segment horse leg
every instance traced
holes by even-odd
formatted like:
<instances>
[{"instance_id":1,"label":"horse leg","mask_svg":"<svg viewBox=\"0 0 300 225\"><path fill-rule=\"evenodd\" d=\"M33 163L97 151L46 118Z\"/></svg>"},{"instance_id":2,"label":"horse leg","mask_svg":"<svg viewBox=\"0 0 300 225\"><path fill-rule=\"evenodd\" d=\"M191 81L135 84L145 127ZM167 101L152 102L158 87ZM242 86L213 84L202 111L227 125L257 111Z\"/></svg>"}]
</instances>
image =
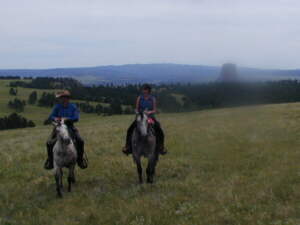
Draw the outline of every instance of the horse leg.
<instances>
[{"instance_id":1,"label":"horse leg","mask_svg":"<svg viewBox=\"0 0 300 225\"><path fill-rule=\"evenodd\" d=\"M75 172L75 165L72 171L72 183L75 184L76 183Z\"/></svg>"},{"instance_id":2,"label":"horse leg","mask_svg":"<svg viewBox=\"0 0 300 225\"><path fill-rule=\"evenodd\" d=\"M71 166L69 169L68 184L68 191L71 192L72 186L72 182L73 184L75 180L74 177L74 166Z\"/></svg>"},{"instance_id":3,"label":"horse leg","mask_svg":"<svg viewBox=\"0 0 300 225\"><path fill-rule=\"evenodd\" d=\"M149 158L148 162L147 171L146 169L147 177L147 183L153 183L153 179L155 174L155 169L157 162L157 157L153 157L153 156Z\"/></svg>"},{"instance_id":4,"label":"horse leg","mask_svg":"<svg viewBox=\"0 0 300 225\"><path fill-rule=\"evenodd\" d=\"M71 187L72 183L71 178L71 168L69 168L68 182L68 192L71 192Z\"/></svg>"},{"instance_id":5,"label":"horse leg","mask_svg":"<svg viewBox=\"0 0 300 225\"><path fill-rule=\"evenodd\" d=\"M60 185L62 191L64 187L63 186L63 170L64 169L60 168L60 175L61 173L60 180Z\"/></svg>"},{"instance_id":6,"label":"horse leg","mask_svg":"<svg viewBox=\"0 0 300 225\"><path fill-rule=\"evenodd\" d=\"M138 175L139 177L139 183L142 184L143 183L143 179L142 170L141 161L139 157L136 161Z\"/></svg>"},{"instance_id":7,"label":"horse leg","mask_svg":"<svg viewBox=\"0 0 300 225\"><path fill-rule=\"evenodd\" d=\"M56 186L57 196L61 198L64 196L62 196L61 183L61 176L62 178L61 169L59 168L55 168L55 174Z\"/></svg>"}]
</instances>

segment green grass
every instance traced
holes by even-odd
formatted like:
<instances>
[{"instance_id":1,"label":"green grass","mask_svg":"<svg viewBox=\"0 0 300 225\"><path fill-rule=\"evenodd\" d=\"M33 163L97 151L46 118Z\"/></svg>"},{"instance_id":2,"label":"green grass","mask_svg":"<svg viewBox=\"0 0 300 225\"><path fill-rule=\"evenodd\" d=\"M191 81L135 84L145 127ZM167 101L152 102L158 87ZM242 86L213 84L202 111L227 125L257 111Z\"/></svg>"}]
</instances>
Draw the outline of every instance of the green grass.
<instances>
[{"instance_id":1,"label":"green grass","mask_svg":"<svg viewBox=\"0 0 300 225\"><path fill-rule=\"evenodd\" d=\"M170 154L161 158L157 168L157 174L154 185L138 185L136 170L131 158L122 155L120 151L128 125L132 121L132 116L92 117L87 116L77 125L86 141L86 150L91 164L87 170L77 169L77 183L72 193L66 193L63 199L56 199L53 173L43 170L42 166L46 155L44 143L50 132L51 127L39 126L35 128L0 131L0 219L0 224L37 224L90 225L94 224L155 225L253 225L257 224L264 225L292 225L300 223L300 146L300 104L282 104L254 107L236 108L177 114L162 114L158 116L166 132L166 143Z\"/></svg>"}]
</instances>

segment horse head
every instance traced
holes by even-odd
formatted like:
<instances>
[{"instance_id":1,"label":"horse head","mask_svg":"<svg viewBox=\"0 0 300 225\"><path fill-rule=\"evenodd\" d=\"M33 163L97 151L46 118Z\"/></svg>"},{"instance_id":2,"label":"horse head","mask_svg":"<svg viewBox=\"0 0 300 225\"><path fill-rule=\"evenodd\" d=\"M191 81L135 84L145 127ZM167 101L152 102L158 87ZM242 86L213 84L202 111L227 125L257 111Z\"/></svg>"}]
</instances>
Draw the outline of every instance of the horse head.
<instances>
[{"instance_id":1,"label":"horse head","mask_svg":"<svg viewBox=\"0 0 300 225\"><path fill-rule=\"evenodd\" d=\"M140 135L144 137L149 135L149 129L151 125L149 122L150 119L148 115L147 111L143 111L145 112L137 112L136 115L137 129Z\"/></svg>"},{"instance_id":2,"label":"horse head","mask_svg":"<svg viewBox=\"0 0 300 225\"><path fill-rule=\"evenodd\" d=\"M68 128L67 123L68 122L64 119L63 119L53 122L58 139L60 139L61 140L63 144L68 145L71 143L71 139Z\"/></svg>"}]
</instances>

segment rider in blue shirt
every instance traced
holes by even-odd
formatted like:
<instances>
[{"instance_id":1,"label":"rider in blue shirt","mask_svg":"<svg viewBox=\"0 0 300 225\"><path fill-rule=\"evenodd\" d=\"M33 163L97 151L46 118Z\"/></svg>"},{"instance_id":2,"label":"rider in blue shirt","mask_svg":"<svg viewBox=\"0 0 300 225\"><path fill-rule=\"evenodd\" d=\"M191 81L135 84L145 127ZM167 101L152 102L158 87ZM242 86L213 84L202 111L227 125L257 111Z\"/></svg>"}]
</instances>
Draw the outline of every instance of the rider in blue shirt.
<instances>
[{"instance_id":1,"label":"rider in blue shirt","mask_svg":"<svg viewBox=\"0 0 300 225\"><path fill-rule=\"evenodd\" d=\"M67 118L72 121L75 122L77 122L79 119L79 112L76 105L71 103L66 104L68 105L60 104L56 104L53 109L52 113L50 114L49 118L51 121L55 121L56 118Z\"/></svg>"},{"instance_id":2,"label":"rider in blue shirt","mask_svg":"<svg viewBox=\"0 0 300 225\"><path fill-rule=\"evenodd\" d=\"M49 121L58 121L64 118L65 122L68 126L70 132L74 139L78 157L77 162L80 168L84 169L87 168L87 163L83 156L84 154L84 142L79 133L78 129L74 125L75 122L79 121L79 111L76 105L69 102L71 96L69 91L63 91L56 94L57 99L58 97L59 102L53 109L49 117ZM45 169L53 169L53 148L56 142L56 132L54 128L47 142L47 146L48 158L44 164Z\"/></svg>"},{"instance_id":3,"label":"rider in blue shirt","mask_svg":"<svg viewBox=\"0 0 300 225\"><path fill-rule=\"evenodd\" d=\"M136 111L138 112L142 112L146 111L149 117L150 117L155 121L154 126L155 131L157 135L157 141L158 151L163 155L167 153L165 150L164 145L164 133L159 122L157 121L155 117L155 113L157 112L157 108L156 99L152 94L151 96L151 91L152 89L150 85L146 84L144 84L142 88L142 94L137 98L136 105ZM128 129L127 132L126 141L126 145L122 150L123 153L127 155L132 153L131 144L131 138L134 130L136 126L136 121L134 121Z\"/></svg>"}]
</instances>

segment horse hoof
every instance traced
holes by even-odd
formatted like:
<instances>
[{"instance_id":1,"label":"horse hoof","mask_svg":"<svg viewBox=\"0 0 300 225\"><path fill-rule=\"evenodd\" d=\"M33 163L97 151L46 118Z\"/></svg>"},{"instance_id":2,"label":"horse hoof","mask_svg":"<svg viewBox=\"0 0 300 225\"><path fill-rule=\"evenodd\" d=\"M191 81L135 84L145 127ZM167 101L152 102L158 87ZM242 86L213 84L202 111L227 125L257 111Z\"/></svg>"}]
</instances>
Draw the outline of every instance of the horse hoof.
<instances>
[{"instance_id":1,"label":"horse hoof","mask_svg":"<svg viewBox=\"0 0 300 225\"><path fill-rule=\"evenodd\" d=\"M148 184L152 184L153 183L153 179L147 179L147 182Z\"/></svg>"},{"instance_id":2,"label":"horse hoof","mask_svg":"<svg viewBox=\"0 0 300 225\"><path fill-rule=\"evenodd\" d=\"M63 195L60 193L58 193L57 196L59 198L63 198Z\"/></svg>"}]
</instances>

